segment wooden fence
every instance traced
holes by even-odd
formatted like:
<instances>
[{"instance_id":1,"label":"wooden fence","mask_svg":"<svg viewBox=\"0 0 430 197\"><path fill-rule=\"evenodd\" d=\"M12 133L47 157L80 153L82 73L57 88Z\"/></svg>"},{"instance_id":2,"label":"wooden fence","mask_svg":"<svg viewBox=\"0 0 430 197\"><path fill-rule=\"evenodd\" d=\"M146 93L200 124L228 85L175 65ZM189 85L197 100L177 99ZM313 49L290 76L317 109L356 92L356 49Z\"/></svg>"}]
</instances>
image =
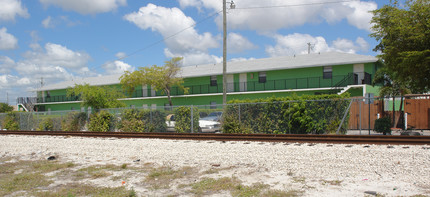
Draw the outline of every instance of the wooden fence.
<instances>
[{"instance_id":1,"label":"wooden fence","mask_svg":"<svg viewBox=\"0 0 430 197\"><path fill-rule=\"evenodd\" d=\"M430 130L430 95L406 95L403 102L404 111L407 115L401 115L399 111L395 111L396 118L400 116L400 118L396 127L400 128L404 128L404 123L407 122L407 128L412 129L417 129ZM348 129L354 130L363 129L369 129L369 119L370 121L370 129L374 129L374 123L377 118L385 117L387 116L392 118L392 111L384 111L384 100L377 98L374 103L369 105L365 103L364 98L356 98L351 105L349 119Z\"/></svg>"}]
</instances>

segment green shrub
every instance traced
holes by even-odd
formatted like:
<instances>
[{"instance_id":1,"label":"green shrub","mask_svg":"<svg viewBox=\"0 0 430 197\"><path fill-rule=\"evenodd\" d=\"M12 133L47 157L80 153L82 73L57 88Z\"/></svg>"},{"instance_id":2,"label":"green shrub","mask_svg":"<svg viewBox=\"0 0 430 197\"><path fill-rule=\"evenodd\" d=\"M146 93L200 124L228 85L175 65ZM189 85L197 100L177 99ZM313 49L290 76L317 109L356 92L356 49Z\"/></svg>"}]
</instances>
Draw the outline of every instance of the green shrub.
<instances>
[{"instance_id":1,"label":"green shrub","mask_svg":"<svg viewBox=\"0 0 430 197\"><path fill-rule=\"evenodd\" d=\"M106 111L99 111L99 112L92 114L91 113L90 120L88 127L89 131L96 131L103 132L112 131L113 129L113 115Z\"/></svg>"},{"instance_id":2,"label":"green shrub","mask_svg":"<svg viewBox=\"0 0 430 197\"><path fill-rule=\"evenodd\" d=\"M5 118L4 119L2 123L2 128L8 130L20 130L19 123L19 114L15 112L10 112L8 113L7 113Z\"/></svg>"},{"instance_id":3,"label":"green shrub","mask_svg":"<svg viewBox=\"0 0 430 197\"><path fill-rule=\"evenodd\" d=\"M167 126L165 122L165 113L159 111L143 110L132 109L128 109L123 111L121 116L121 120L117 128L125 132L160 132L165 131Z\"/></svg>"},{"instance_id":4,"label":"green shrub","mask_svg":"<svg viewBox=\"0 0 430 197\"><path fill-rule=\"evenodd\" d=\"M85 126L87 117L87 113L83 112L71 112L67 114L67 115L61 122L61 127L63 131L79 131L83 130L84 126Z\"/></svg>"},{"instance_id":5,"label":"green shrub","mask_svg":"<svg viewBox=\"0 0 430 197\"><path fill-rule=\"evenodd\" d=\"M390 117L385 117L375 120L375 123L374 128L375 132L382 133L385 135L388 133L389 135L391 132L391 125L392 125Z\"/></svg>"},{"instance_id":6,"label":"green shrub","mask_svg":"<svg viewBox=\"0 0 430 197\"><path fill-rule=\"evenodd\" d=\"M289 133L294 133L305 134L309 133L318 134L334 132L337 129L350 101L343 98L350 96L346 94L342 96L338 95L311 95L284 97L274 97L265 99L247 100L233 100L228 102L234 106L228 107L223 118L223 132L227 133L242 132L243 129L250 129L252 133L266 133L270 134ZM341 127L341 132L345 132L347 127L347 121Z\"/></svg>"},{"instance_id":7,"label":"green shrub","mask_svg":"<svg viewBox=\"0 0 430 197\"><path fill-rule=\"evenodd\" d=\"M175 131L180 133L191 132L191 107L188 107L182 106L175 109ZM197 108L193 106L193 132L198 132L199 130L199 113Z\"/></svg>"},{"instance_id":8,"label":"green shrub","mask_svg":"<svg viewBox=\"0 0 430 197\"><path fill-rule=\"evenodd\" d=\"M43 119L39 124L39 126L38 130L41 131L53 131L54 129L54 122L52 118L47 118Z\"/></svg>"}]
</instances>

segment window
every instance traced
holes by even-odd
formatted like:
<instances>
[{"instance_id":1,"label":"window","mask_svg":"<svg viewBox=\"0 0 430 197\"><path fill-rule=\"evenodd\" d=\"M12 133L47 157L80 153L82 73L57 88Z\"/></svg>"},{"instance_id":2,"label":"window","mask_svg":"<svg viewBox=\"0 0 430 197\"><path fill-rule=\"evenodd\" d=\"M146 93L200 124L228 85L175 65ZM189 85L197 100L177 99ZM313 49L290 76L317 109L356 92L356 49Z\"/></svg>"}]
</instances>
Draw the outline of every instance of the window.
<instances>
[{"instance_id":1,"label":"window","mask_svg":"<svg viewBox=\"0 0 430 197\"><path fill-rule=\"evenodd\" d=\"M217 76L211 76L210 79L210 86L217 86Z\"/></svg>"},{"instance_id":2,"label":"window","mask_svg":"<svg viewBox=\"0 0 430 197\"><path fill-rule=\"evenodd\" d=\"M217 105L216 101L211 101L210 104L210 109L216 109L217 108L216 103Z\"/></svg>"},{"instance_id":3,"label":"window","mask_svg":"<svg viewBox=\"0 0 430 197\"><path fill-rule=\"evenodd\" d=\"M266 81L266 72L259 72L259 83L265 83Z\"/></svg>"},{"instance_id":4,"label":"window","mask_svg":"<svg viewBox=\"0 0 430 197\"><path fill-rule=\"evenodd\" d=\"M323 79L331 79L332 77L332 68L331 66L327 66L323 68Z\"/></svg>"}]
</instances>

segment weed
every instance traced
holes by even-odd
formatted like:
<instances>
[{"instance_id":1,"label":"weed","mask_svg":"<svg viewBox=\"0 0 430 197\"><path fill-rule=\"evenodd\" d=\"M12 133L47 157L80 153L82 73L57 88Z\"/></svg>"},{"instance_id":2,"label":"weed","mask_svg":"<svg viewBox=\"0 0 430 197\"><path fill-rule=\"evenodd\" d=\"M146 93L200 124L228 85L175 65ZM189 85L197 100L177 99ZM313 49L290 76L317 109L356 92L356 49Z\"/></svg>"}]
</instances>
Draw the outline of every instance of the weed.
<instances>
[{"instance_id":1,"label":"weed","mask_svg":"<svg viewBox=\"0 0 430 197\"><path fill-rule=\"evenodd\" d=\"M340 186L341 185L342 181L338 180L321 180L323 185L327 185L325 184Z\"/></svg>"},{"instance_id":2,"label":"weed","mask_svg":"<svg viewBox=\"0 0 430 197\"><path fill-rule=\"evenodd\" d=\"M192 188L191 192L198 195L207 195L212 193L216 193L224 190L227 191L233 191L239 187L240 183L240 181L235 178L224 177L224 178L217 179L209 178L205 178L202 180L196 183L192 184Z\"/></svg>"},{"instance_id":3,"label":"weed","mask_svg":"<svg viewBox=\"0 0 430 197\"><path fill-rule=\"evenodd\" d=\"M184 167L178 170L174 170L173 168L166 166L162 166L164 167L156 168L150 170L144 181L150 185L151 185L153 189L160 189L169 188L170 184L173 180L182 178L186 176L190 176L196 173L195 169L191 167Z\"/></svg>"}]
</instances>

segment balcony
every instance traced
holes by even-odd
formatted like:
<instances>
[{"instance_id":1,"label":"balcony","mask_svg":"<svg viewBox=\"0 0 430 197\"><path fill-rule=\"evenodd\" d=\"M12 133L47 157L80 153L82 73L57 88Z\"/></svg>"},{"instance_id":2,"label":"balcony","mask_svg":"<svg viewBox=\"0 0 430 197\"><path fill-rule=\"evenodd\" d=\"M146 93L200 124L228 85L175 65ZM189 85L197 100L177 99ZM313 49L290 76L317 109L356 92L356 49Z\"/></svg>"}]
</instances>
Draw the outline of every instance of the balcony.
<instances>
[{"instance_id":1,"label":"balcony","mask_svg":"<svg viewBox=\"0 0 430 197\"><path fill-rule=\"evenodd\" d=\"M257 81L237 83L231 83L227 84L227 92L239 92L262 91L281 90L300 89L323 88L330 88L345 87L348 85L367 84L371 84L371 75L368 73L348 73L350 74L333 76L329 79L325 79L322 77L294 78L294 79L266 80L263 84ZM185 87L189 88L189 94L204 94L223 93L223 87L221 83L214 85L208 84L203 85L185 86ZM37 103L66 102L79 101L81 96L68 97L65 95L61 95L57 96L37 97ZM140 98L148 94L143 92L148 90L139 88L132 92L130 98ZM176 87L173 87L171 91L171 96L184 95L184 92ZM166 96L166 94L162 91L157 91L154 96ZM28 99L21 97L17 99L18 104ZM359 84L359 76L363 76L361 81Z\"/></svg>"}]
</instances>

